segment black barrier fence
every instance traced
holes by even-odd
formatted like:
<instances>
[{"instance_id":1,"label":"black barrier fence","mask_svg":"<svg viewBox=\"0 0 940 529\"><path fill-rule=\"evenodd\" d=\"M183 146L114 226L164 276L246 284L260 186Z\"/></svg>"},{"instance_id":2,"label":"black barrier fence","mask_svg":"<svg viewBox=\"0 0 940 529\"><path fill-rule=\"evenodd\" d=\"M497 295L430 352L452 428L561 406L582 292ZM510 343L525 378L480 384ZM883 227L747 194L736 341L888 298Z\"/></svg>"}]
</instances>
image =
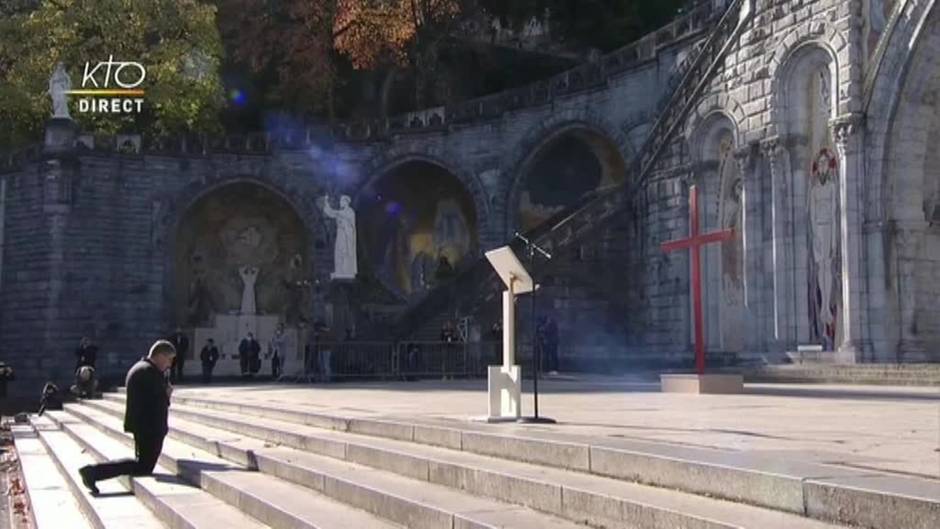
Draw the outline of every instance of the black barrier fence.
<instances>
[{"instance_id":1,"label":"black barrier fence","mask_svg":"<svg viewBox=\"0 0 940 529\"><path fill-rule=\"evenodd\" d=\"M316 380L352 379L359 378L386 379L430 378L469 378L486 376L487 366L500 364L502 360L501 342L468 342L407 341L399 342L361 341L321 342L311 345L304 357L305 375Z\"/></svg>"}]
</instances>

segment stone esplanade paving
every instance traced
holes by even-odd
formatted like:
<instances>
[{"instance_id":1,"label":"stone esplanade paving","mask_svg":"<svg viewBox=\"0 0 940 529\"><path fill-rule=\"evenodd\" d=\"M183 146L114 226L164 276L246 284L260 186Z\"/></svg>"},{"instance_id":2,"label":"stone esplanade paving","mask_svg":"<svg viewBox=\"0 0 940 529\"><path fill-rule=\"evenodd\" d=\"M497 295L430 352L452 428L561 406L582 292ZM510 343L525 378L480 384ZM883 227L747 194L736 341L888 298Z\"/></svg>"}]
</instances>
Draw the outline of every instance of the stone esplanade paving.
<instances>
[{"instance_id":1,"label":"stone esplanade paving","mask_svg":"<svg viewBox=\"0 0 940 529\"><path fill-rule=\"evenodd\" d=\"M658 383L620 377L562 376L540 382L540 413L558 420L558 425L487 425L470 422L486 414L485 381L448 381L341 383L312 385L266 384L244 385L218 384L212 387L178 386L177 396L204 396L222 400L282 406L350 417L397 418L413 421L451 422L499 432L524 431L653 441L683 445L757 452L790 460L820 462L909 474L940 479L940 388L772 384L747 384L745 395L688 395L659 393ZM532 414L531 386L527 384L523 415Z\"/></svg>"}]
</instances>

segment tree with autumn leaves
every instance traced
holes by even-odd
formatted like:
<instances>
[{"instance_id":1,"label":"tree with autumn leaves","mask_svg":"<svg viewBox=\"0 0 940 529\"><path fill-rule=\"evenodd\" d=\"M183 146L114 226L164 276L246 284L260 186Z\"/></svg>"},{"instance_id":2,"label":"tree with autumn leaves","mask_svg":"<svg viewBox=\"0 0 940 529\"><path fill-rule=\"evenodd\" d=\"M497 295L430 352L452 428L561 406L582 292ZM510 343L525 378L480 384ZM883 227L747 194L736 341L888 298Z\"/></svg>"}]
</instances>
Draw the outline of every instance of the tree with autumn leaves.
<instances>
[{"instance_id":1,"label":"tree with autumn leaves","mask_svg":"<svg viewBox=\"0 0 940 529\"><path fill-rule=\"evenodd\" d=\"M51 109L44 89L55 63L63 60L75 80L86 61L95 62L113 55L118 60L134 60L147 65L146 110L142 115L75 115L86 129L104 132L134 130L156 135L180 132L219 132L221 115L233 115L237 100L226 110L223 85L225 68L237 72L240 79L263 80L260 98L252 103L263 111L280 111L298 118L335 118L340 105L347 112L359 104L348 88L355 71L382 74L381 100L386 102L395 80L407 79L411 93L405 106L412 109L452 102L445 85L450 81L442 71L442 57L449 53L451 66L465 71L468 66L453 57L465 21L497 18L511 26L523 25L534 18L547 22L554 38L573 47L611 49L666 21L685 0L662 0L653 4L634 0L296 0L6 0L0 4L0 120L8 125L0 133L0 147L38 137ZM383 103L378 112L383 115L389 106Z\"/></svg>"},{"instance_id":2,"label":"tree with autumn leaves","mask_svg":"<svg viewBox=\"0 0 940 529\"><path fill-rule=\"evenodd\" d=\"M219 21L226 47L232 51L235 59L251 67L256 73L273 72L279 80L275 85L279 98L289 109L301 112L334 114L335 91L342 86L341 67L346 63L358 70L385 69L389 71L406 68L417 77L414 101L416 108L426 105L424 90L433 71L441 42L453 33L461 19L478 8L477 2L470 0L219 0Z\"/></svg>"}]
</instances>

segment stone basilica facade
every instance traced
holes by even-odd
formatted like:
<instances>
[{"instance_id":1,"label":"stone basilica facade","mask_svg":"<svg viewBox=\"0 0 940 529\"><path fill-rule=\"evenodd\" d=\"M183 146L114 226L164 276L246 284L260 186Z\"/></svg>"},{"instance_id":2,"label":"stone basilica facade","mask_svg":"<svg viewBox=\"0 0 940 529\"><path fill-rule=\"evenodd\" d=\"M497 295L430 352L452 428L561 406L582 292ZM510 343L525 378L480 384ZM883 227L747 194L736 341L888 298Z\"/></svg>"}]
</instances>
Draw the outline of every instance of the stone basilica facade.
<instances>
[{"instance_id":1,"label":"stone basilica facade","mask_svg":"<svg viewBox=\"0 0 940 529\"><path fill-rule=\"evenodd\" d=\"M527 230L557 256L539 269L546 291L539 304L559 321L563 362L569 366L680 362L691 357L690 260L682 253L664 255L659 244L689 234L689 189L698 189L703 230L733 229L733 240L706 248L702 263L707 351L747 362L778 362L805 345L833 362L919 362L940 360L940 10L934 0L718 0L706 2L644 39L556 77L506 93L380 121L272 130L252 136L210 138L191 136L152 142L138 136L100 137L65 120L50 120L44 141L0 160L0 358L17 368L20 388L31 394L43 380L70 378L74 349L83 334L98 341L100 371L119 374L152 340L179 325L198 340L211 334L230 341L250 327L263 336L282 322L298 352L315 321L377 340L427 336L444 317L466 317L486 329L498 307L491 278L480 263L482 253ZM352 231L336 217L344 194L356 216ZM336 277L341 253L356 278ZM442 259L454 269L453 276L438 277Z\"/></svg>"}]
</instances>

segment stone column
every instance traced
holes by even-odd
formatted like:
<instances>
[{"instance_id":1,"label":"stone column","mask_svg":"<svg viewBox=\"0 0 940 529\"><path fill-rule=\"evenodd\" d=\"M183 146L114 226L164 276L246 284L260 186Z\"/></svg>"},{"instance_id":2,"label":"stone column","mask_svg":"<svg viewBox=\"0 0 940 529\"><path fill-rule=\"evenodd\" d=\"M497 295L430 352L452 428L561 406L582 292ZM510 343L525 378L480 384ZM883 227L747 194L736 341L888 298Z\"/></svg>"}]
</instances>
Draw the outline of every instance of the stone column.
<instances>
[{"instance_id":1,"label":"stone column","mask_svg":"<svg viewBox=\"0 0 940 529\"><path fill-rule=\"evenodd\" d=\"M847 114L831 121L832 135L836 143L839 160L839 185L842 284L842 316L840 320L844 339L837 349L839 361L853 363L864 359L864 353L871 350L867 322L868 294L866 256L864 250L864 235L862 230L864 222L864 165L862 116L858 114Z\"/></svg>"},{"instance_id":2,"label":"stone column","mask_svg":"<svg viewBox=\"0 0 940 529\"><path fill-rule=\"evenodd\" d=\"M897 347L897 361L905 363L927 362L926 349L917 334L916 327L917 305L917 263L921 256L927 226L926 222L909 221L901 222L897 220L894 224L894 233L896 263L898 307L899 341Z\"/></svg>"},{"instance_id":3,"label":"stone column","mask_svg":"<svg viewBox=\"0 0 940 529\"><path fill-rule=\"evenodd\" d=\"M771 180L770 213L771 238L767 245L771 287L769 293L768 307L770 314L772 333L767 347L777 352L785 352L787 346L794 343L791 306L792 270L788 263L787 228L788 208L786 177L788 173L784 166L788 153L782 138L773 137L762 141L761 148L764 156L768 162Z\"/></svg>"},{"instance_id":4,"label":"stone column","mask_svg":"<svg viewBox=\"0 0 940 529\"><path fill-rule=\"evenodd\" d=\"M680 274L673 274L676 278L676 283L685 286L678 292L680 300L684 300L682 312L682 321L684 325L683 333L686 337L684 351L690 354L694 353L694 347L695 335L693 319L694 310L692 292L692 271L691 252L686 251L673 253L666 259L675 259ZM673 218L678 229L661 240L667 240L688 237L691 231L690 218L690 190L692 186L697 186L701 192L704 182L701 171L701 167L689 167L687 172L681 174L679 180L679 188L680 206L677 213ZM704 279L703 281L703 297L705 290ZM681 277L685 281L677 279Z\"/></svg>"},{"instance_id":5,"label":"stone column","mask_svg":"<svg viewBox=\"0 0 940 529\"><path fill-rule=\"evenodd\" d=\"M763 241L761 225L762 198L760 191L760 182L753 167L755 159L753 144L735 151L735 157L743 186L741 199L742 217L742 251L744 302L744 348L746 353L751 354L763 352L766 347L766 339L762 298L763 278L761 272L761 265Z\"/></svg>"},{"instance_id":6,"label":"stone column","mask_svg":"<svg viewBox=\"0 0 940 529\"><path fill-rule=\"evenodd\" d=\"M47 123L42 163L39 171L42 187L43 220L45 231L42 238L47 242L46 253L37 260L43 261L47 271L48 288L43 293L43 299L35 301L44 306L45 315L41 336L37 336L36 350L47 351L46 357L37 359L39 369L49 369L49 379L60 383L70 381L72 360L67 355L66 338L76 325L66 317L70 307L66 307L67 275L66 257L67 241L67 230L73 203L73 188L78 167L75 159L74 146L76 126L70 119L52 119Z\"/></svg>"}]
</instances>

